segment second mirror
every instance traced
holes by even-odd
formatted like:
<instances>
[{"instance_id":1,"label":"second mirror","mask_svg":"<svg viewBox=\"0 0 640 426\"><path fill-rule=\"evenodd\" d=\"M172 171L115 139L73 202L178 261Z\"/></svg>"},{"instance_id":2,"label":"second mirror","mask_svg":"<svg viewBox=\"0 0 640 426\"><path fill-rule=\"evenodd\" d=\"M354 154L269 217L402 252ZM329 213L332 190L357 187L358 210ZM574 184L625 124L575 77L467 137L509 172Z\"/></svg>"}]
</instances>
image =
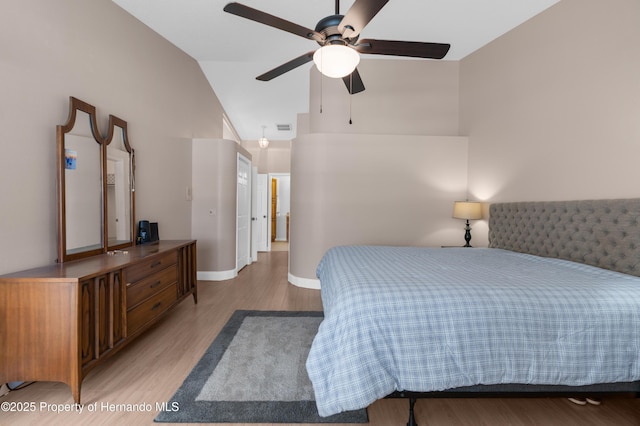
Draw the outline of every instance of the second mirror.
<instances>
[{"instance_id":1,"label":"second mirror","mask_svg":"<svg viewBox=\"0 0 640 426\"><path fill-rule=\"evenodd\" d=\"M105 141L106 145L105 167L106 173L106 186L105 190L107 211L106 225L107 241L107 249L112 250L127 247L134 244L134 158L134 152L129 143L127 129L127 122L115 116L109 115L109 132Z\"/></svg>"}]
</instances>

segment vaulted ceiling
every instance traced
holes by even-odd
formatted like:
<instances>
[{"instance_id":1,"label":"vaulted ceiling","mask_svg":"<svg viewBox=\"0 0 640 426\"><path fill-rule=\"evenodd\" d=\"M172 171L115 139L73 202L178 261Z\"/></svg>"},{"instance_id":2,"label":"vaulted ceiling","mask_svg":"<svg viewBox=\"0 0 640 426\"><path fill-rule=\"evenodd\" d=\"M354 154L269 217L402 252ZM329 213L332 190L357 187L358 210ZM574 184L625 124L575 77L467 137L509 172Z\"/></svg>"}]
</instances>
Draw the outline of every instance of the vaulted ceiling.
<instances>
[{"instance_id":1,"label":"vaulted ceiling","mask_svg":"<svg viewBox=\"0 0 640 426\"><path fill-rule=\"evenodd\" d=\"M196 60L212 86L242 140L256 140L262 136L263 126L266 137L273 140L286 140L295 138L297 113L309 112L309 70L313 65L312 61L268 82L257 81L254 77L318 47L316 43L283 31L224 12L223 8L228 0L112 0L118 5ZM443 60L458 61L559 1L554 0L390 0L362 31L360 38L450 43L452 48ZM241 0L240 3L312 29L319 20L335 13L335 0ZM345 14L355 1L343 0L340 5L340 14ZM291 131L277 131L276 124L291 124ZM363 55L378 60L386 60L383 56Z\"/></svg>"}]
</instances>

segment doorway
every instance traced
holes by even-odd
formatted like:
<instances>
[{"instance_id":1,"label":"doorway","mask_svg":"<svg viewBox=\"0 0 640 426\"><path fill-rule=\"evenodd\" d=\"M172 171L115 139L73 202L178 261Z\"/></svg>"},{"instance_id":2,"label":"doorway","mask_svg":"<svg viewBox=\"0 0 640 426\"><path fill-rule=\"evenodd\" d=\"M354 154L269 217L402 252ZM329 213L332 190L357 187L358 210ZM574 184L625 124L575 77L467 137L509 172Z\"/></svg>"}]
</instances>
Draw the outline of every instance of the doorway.
<instances>
[{"instance_id":1,"label":"doorway","mask_svg":"<svg viewBox=\"0 0 640 426\"><path fill-rule=\"evenodd\" d=\"M269 240L271 243L271 250L276 251L288 250L289 236L290 206L290 173L269 173L269 192L268 197L269 203Z\"/></svg>"}]
</instances>

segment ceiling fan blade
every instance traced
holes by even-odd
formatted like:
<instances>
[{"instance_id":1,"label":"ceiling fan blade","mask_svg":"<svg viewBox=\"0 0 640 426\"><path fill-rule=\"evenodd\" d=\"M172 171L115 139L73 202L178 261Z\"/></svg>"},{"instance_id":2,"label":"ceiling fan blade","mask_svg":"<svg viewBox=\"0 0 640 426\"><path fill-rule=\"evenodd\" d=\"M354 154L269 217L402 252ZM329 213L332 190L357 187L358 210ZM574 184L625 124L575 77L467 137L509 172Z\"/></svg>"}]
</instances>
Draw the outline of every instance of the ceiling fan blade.
<instances>
[{"instance_id":1,"label":"ceiling fan blade","mask_svg":"<svg viewBox=\"0 0 640 426\"><path fill-rule=\"evenodd\" d=\"M365 87L362 80L360 76L357 67L351 74L344 77L343 78L346 87L350 94L354 94L359 93L365 90Z\"/></svg>"},{"instance_id":2,"label":"ceiling fan blade","mask_svg":"<svg viewBox=\"0 0 640 426\"><path fill-rule=\"evenodd\" d=\"M362 30L372 19L386 4L390 0L356 0L349 10L346 13L338 26L338 30L340 31L344 38L354 38L358 36Z\"/></svg>"},{"instance_id":3,"label":"ceiling fan blade","mask_svg":"<svg viewBox=\"0 0 640 426\"><path fill-rule=\"evenodd\" d=\"M325 38L323 35L313 30L261 11L238 3L233 2L226 5L223 9L226 12L254 21L282 30L307 39L323 42Z\"/></svg>"},{"instance_id":4,"label":"ceiling fan blade","mask_svg":"<svg viewBox=\"0 0 640 426\"><path fill-rule=\"evenodd\" d=\"M363 39L354 47L359 53L414 57L420 58L441 59L446 55L450 48L450 44L417 42L380 40L372 39Z\"/></svg>"},{"instance_id":5,"label":"ceiling fan blade","mask_svg":"<svg viewBox=\"0 0 640 426\"><path fill-rule=\"evenodd\" d=\"M285 73L292 70L313 60L313 55L315 51L310 51L269 71L255 78L261 81L268 81Z\"/></svg>"}]
</instances>

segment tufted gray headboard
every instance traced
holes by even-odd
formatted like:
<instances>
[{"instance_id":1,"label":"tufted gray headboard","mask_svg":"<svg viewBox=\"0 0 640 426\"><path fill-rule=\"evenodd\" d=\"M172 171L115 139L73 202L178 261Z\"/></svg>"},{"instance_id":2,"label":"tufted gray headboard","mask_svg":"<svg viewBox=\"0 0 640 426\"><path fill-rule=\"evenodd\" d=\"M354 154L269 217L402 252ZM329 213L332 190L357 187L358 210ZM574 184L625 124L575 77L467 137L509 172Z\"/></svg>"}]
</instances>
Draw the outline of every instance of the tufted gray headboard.
<instances>
[{"instance_id":1,"label":"tufted gray headboard","mask_svg":"<svg viewBox=\"0 0 640 426\"><path fill-rule=\"evenodd\" d=\"M590 200L574 201L498 203L490 205L489 234L489 247L506 249L540 256L565 259L633 275L640 276L640 199L617 199L615 200Z\"/></svg>"}]
</instances>

